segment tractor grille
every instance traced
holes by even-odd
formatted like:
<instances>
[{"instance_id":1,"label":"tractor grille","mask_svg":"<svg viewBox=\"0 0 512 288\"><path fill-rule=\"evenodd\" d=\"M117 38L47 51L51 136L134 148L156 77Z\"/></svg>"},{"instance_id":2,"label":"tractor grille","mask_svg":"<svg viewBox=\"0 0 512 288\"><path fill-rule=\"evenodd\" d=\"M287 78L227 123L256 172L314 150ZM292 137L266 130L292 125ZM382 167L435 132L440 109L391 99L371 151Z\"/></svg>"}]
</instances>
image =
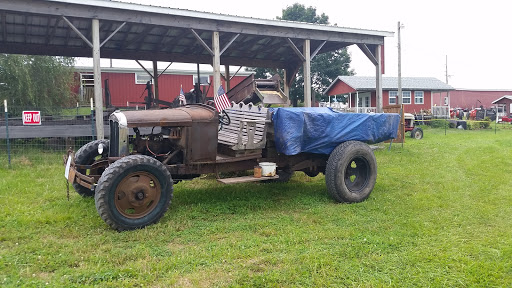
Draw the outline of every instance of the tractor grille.
<instances>
[{"instance_id":1,"label":"tractor grille","mask_svg":"<svg viewBox=\"0 0 512 288\"><path fill-rule=\"evenodd\" d=\"M110 131L110 135L109 156L112 157L119 157L120 153L119 148L119 133L119 123L116 121L110 120L109 123Z\"/></svg>"}]
</instances>

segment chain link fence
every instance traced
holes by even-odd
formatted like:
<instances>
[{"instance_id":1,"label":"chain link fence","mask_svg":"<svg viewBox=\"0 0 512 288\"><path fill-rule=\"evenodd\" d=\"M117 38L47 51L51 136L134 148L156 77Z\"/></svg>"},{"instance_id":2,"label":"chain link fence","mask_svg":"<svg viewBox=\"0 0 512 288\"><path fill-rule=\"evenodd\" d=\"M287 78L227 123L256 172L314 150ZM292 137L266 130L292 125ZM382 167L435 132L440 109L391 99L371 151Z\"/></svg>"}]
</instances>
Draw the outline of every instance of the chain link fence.
<instances>
[{"instance_id":1,"label":"chain link fence","mask_svg":"<svg viewBox=\"0 0 512 288\"><path fill-rule=\"evenodd\" d=\"M58 113L49 113L43 112L52 110L44 107L21 107L13 106L0 117L0 167L7 167L13 165L21 164L42 163L50 161L59 161L68 149L77 150L83 145L95 139L96 132L95 127L94 115L89 107L82 107L78 106L75 108L64 109Z\"/></svg>"}]
</instances>

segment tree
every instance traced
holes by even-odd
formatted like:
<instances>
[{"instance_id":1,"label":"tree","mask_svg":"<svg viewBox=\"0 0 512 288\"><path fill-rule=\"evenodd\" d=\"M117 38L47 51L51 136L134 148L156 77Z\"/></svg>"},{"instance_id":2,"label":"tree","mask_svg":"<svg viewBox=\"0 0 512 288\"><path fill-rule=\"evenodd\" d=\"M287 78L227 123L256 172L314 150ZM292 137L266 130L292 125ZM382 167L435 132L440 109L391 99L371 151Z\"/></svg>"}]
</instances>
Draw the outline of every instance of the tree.
<instances>
[{"instance_id":1,"label":"tree","mask_svg":"<svg viewBox=\"0 0 512 288\"><path fill-rule=\"evenodd\" d=\"M323 91L340 75L354 75L354 71L350 67L351 58L346 48L318 55L311 61L312 88L316 99L321 99ZM275 17L280 20L284 20L320 24L329 24L329 17L323 13L320 15L317 14L316 8L310 6L306 8L303 4L296 3L291 6L288 6L282 10L282 16ZM294 106L297 106L299 100L303 101L304 97L304 92L303 88L304 84L303 69L301 68L298 73L296 79L290 88L290 98ZM249 68L248 71L255 71L255 78L268 78L277 71L266 68ZM283 76L281 71L281 77Z\"/></svg>"},{"instance_id":2,"label":"tree","mask_svg":"<svg viewBox=\"0 0 512 288\"><path fill-rule=\"evenodd\" d=\"M53 113L76 102L76 96L70 91L73 83L73 72L74 58L65 57L0 54L0 95L1 99L7 99L9 104L9 112L12 114L19 114L24 109L36 109L46 113Z\"/></svg>"}]
</instances>

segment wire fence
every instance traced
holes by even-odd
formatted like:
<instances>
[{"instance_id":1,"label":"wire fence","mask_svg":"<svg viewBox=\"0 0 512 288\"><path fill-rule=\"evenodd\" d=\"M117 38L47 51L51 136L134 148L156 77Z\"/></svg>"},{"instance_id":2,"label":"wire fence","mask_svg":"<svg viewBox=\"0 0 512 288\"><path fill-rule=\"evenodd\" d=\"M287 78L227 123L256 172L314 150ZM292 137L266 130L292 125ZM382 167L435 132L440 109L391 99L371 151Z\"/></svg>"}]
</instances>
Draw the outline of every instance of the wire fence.
<instances>
[{"instance_id":1,"label":"wire fence","mask_svg":"<svg viewBox=\"0 0 512 288\"><path fill-rule=\"evenodd\" d=\"M62 110L58 113L44 112L52 110L42 107L20 107L12 106L13 113L7 112L0 119L0 168L8 167L19 164L42 163L54 161L59 161L69 148L76 151L82 146L95 139L95 116L89 106L79 106ZM415 125L427 125L435 128L448 129L452 128L467 129L489 129L512 130L511 122L469 121L457 119L432 119L433 117L416 116ZM105 125L109 112L105 111L103 116ZM35 112L28 116L23 111ZM108 131L107 126L104 131Z\"/></svg>"},{"instance_id":2,"label":"wire fence","mask_svg":"<svg viewBox=\"0 0 512 288\"><path fill-rule=\"evenodd\" d=\"M4 111L3 117L0 117L0 167L11 167L11 165L31 163L43 163L49 161L55 161L69 149L77 150L85 144L95 139L95 118L89 107L83 107L79 106L67 109L63 109L57 113L44 111L53 111L44 107L27 107L11 106L8 111Z\"/></svg>"}]
</instances>

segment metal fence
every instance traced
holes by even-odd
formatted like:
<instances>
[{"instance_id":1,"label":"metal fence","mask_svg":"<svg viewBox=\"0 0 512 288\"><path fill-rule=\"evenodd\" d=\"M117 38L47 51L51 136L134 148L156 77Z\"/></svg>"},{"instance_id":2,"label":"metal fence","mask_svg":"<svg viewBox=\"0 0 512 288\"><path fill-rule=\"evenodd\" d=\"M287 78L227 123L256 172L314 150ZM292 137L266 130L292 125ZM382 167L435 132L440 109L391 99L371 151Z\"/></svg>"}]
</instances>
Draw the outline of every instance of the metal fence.
<instances>
[{"instance_id":1,"label":"metal fence","mask_svg":"<svg viewBox=\"0 0 512 288\"><path fill-rule=\"evenodd\" d=\"M9 107L9 111L18 111L12 113L6 111L0 121L0 167L9 167L13 164L33 163L37 162L54 161L59 157L55 155L62 155L70 148L76 151L83 145L95 139L95 128L94 115L88 107L83 107L77 106L76 108L64 109L58 113L46 113L44 107L15 107Z\"/></svg>"}]
</instances>

